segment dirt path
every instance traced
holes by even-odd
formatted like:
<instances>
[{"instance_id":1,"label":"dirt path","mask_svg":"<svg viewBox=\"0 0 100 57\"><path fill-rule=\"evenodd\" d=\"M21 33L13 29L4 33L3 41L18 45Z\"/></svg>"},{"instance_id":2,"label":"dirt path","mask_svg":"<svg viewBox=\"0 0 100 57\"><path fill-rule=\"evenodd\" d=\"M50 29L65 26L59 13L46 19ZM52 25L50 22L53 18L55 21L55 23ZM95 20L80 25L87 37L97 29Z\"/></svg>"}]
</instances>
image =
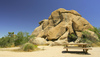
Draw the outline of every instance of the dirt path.
<instances>
[{"instance_id":1,"label":"dirt path","mask_svg":"<svg viewBox=\"0 0 100 57\"><path fill-rule=\"evenodd\" d=\"M63 46L56 46L52 47L46 46L40 46L38 47L45 50L36 51L32 52L20 52L8 51L10 50L17 49L20 47L8 48L0 48L0 57L100 57L100 47L95 47L91 48L94 50L90 50L89 49L88 54L83 54L85 53L81 52L83 50L75 50L77 49L73 50L69 50L69 51L67 54L64 48L63 50Z\"/></svg>"}]
</instances>

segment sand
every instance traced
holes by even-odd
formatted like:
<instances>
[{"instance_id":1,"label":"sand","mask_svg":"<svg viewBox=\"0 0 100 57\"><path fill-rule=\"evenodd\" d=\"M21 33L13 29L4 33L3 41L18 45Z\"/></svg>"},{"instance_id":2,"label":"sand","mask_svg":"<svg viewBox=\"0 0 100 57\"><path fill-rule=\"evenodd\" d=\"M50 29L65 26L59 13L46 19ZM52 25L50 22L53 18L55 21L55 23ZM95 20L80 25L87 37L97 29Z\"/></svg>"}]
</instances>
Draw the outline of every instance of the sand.
<instances>
[{"instance_id":1,"label":"sand","mask_svg":"<svg viewBox=\"0 0 100 57\"><path fill-rule=\"evenodd\" d=\"M19 47L7 48L0 48L0 57L100 57L100 47L92 47L92 50L90 50L89 49L88 54L83 53L81 49L80 50L74 49L69 49L69 50L68 54L64 48L63 50L63 46L52 46L54 47L46 46L39 46L40 49L44 49L42 50L30 52L15 52L10 50L19 49Z\"/></svg>"}]
</instances>

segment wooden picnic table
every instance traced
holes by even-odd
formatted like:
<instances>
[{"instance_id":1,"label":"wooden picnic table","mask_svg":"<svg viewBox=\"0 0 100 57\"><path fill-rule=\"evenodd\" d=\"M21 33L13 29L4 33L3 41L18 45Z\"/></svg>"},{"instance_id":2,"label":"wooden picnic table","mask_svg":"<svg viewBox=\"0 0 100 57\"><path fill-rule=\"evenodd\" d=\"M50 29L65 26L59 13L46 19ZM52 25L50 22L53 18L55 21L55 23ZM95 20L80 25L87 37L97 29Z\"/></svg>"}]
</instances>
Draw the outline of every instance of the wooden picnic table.
<instances>
[{"instance_id":1,"label":"wooden picnic table","mask_svg":"<svg viewBox=\"0 0 100 57\"><path fill-rule=\"evenodd\" d=\"M64 47L68 53L68 49L83 49L83 52L87 53L88 50L92 50L93 49L87 46L89 44L85 43L69 43L65 44L65 47Z\"/></svg>"}]
</instances>

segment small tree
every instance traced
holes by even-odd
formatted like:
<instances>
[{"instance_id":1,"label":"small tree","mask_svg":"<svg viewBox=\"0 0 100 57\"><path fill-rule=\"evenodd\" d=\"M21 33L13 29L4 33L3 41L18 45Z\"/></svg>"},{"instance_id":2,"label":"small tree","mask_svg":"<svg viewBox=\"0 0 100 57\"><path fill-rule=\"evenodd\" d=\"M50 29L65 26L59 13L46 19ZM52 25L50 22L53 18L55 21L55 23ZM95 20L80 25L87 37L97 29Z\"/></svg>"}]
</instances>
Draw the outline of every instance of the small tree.
<instances>
[{"instance_id":1,"label":"small tree","mask_svg":"<svg viewBox=\"0 0 100 57\"><path fill-rule=\"evenodd\" d=\"M8 32L8 36L10 37L14 37L14 32Z\"/></svg>"},{"instance_id":2,"label":"small tree","mask_svg":"<svg viewBox=\"0 0 100 57\"><path fill-rule=\"evenodd\" d=\"M16 38L15 41L15 46L21 45L29 41L28 36L29 38L29 33L25 32L18 32L15 38Z\"/></svg>"},{"instance_id":3,"label":"small tree","mask_svg":"<svg viewBox=\"0 0 100 57\"><path fill-rule=\"evenodd\" d=\"M10 46L14 45L14 36L13 38L14 32L12 33L13 32L8 32L8 35L4 37L3 36L0 40L0 47L12 47Z\"/></svg>"}]
</instances>

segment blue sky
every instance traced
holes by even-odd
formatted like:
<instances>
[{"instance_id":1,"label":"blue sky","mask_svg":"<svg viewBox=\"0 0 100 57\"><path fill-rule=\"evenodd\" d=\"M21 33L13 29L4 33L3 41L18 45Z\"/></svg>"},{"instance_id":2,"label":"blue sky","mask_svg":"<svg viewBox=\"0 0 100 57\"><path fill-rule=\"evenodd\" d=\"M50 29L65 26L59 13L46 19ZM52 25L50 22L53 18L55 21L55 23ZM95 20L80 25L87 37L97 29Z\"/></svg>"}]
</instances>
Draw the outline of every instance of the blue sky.
<instances>
[{"instance_id":1,"label":"blue sky","mask_svg":"<svg viewBox=\"0 0 100 57\"><path fill-rule=\"evenodd\" d=\"M98 27L100 27L100 18L99 20L100 16L100 0L0 0L0 37L1 37L8 34L8 32L15 32L15 34L19 32L19 31L28 32L29 32L30 35L34 29L39 26L38 22L44 19L48 19L48 18L53 11L59 8L64 8L68 10L73 10L71 9L78 11L82 16L83 17L90 22L93 26Z\"/></svg>"}]
</instances>

